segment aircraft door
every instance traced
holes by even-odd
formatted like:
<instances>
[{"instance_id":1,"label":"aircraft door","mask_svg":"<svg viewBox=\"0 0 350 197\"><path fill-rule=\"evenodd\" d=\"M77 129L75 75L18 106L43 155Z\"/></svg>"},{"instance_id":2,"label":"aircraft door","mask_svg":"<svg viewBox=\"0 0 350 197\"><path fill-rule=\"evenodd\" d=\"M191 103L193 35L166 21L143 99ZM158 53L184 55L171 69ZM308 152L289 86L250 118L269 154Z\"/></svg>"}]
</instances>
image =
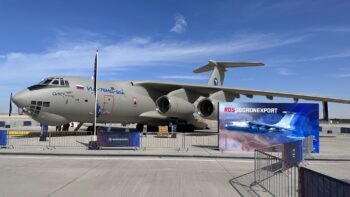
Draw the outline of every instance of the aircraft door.
<instances>
[{"instance_id":1,"label":"aircraft door","mask_svg":"<svg viewBox=\"0 0 350 197\"><path fill-rule=\"evenodd\" d=\"M103 103L102 114L103 115L110 115L112 113L114 105L114 97L111 95L104 95Z\"/></svg>"}]
</instances>

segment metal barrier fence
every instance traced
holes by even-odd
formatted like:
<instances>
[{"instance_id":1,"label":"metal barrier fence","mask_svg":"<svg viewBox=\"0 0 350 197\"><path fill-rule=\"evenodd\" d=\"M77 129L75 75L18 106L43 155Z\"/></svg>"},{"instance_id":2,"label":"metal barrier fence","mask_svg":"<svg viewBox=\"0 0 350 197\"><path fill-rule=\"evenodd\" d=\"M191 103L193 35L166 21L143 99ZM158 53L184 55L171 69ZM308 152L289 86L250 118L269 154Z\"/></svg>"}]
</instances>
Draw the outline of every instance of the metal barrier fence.
<instances>
[{"instance_id":1,"label":"metal barrier fence","mask_svg":"<svg viewBox=\"0 0 350 197\"><path fill-rule=\"evenodd\" d=\"M227 150L229 137L228 135L210 132L184 133L168 133L149 132L145 133L140 133L140 150L155 149L173 149L179 151L204 151L208 152L213 151L223 151ZM12 148L34 147L54 149L57 148L85 148L87 149L92 138L91 133L86 131L70 132L48 132L47 138L41 139L40 136L40 132L36 131L12 131L8 133L8 147ZM281 158L281 151L278 151L278 146L274 147L270 147L267 149L259 149L262 151ZM304 141L304 153L310 153L312 149L312 139Z\"/></svg>"},{"instance_id":2,"label":"metal barrier fence","mask_svg":"<svg viewBox=\"0 0 350 197\"><path fill-rule=\"evenodd\" d=\"M305 138L303 141L303 157L304 159L309 158L313 158L312 153L314 148L313 144L314 138L314 136L310 135L310 136ZM304 162L304 163L308 164L308 161L307 163L305 159Z\"/></svg>"},{"instance_id":3,"label":"metal barrier fence","mask_svg":"<svg viewBox=\"0 0 350 197\"><path fill-rule=\"evenodd\" d=\"M262 150L255 150L254 169L254 185L259 185L274 196L298 196L298 166L289 164L282 159L276 155L281 155L281 153L271 152L275 149L280 149L276 146L268 149L269 152L265 152ZM274 153L275 155L269 154L270 153Z\"/></svg>"},{"instance_id":4,"label":"metal barrier fence","mask_svg":"<svg viewBox=\"0 0 350 197\"><path fill-rule=\"evenodd\" d=\"M7 135L7 139L8 147L10 148L14 148L14 147L18 148L22 148L30 146L31 147L43 148L47 148L49 146L49 142L47 141L40 141L40 133L36 132L28 131L19 131L15 132L10 132L12 133Z\"/></svg>"},{"instance_id":5,"label":"metal barrier fence","mask_svg":"<svg viewBox=\"0 0 350 197\"><path fill-rule=\"evenodd\" d=\"M333 196L342 197L346 197L350 196L350 183L345 182L328 176L314 171L303 167L301 167L300 170L299 174L300 178L300 196L303 197L324 197Z\"/></svg>"},{"instance_id":6,"label":"metal barrier fence","mask_svg":"<svg viewBox=\"0 0 350 197\"><path fill-rule=\"evenodd\" d=\"M205 151L214 150L219 150L219 140L220 136L224 136L224 135L216 133L186 133L188 134L183 134L183 139L184 137L183 144L183 149L187 151L190 150L207 150ZM224 146L222 150L226 148L226 146Z\"/></svg>"},{"instance_id":7,"label":"metal barrier fence","mask_svg":"<svg viewBox=\"0 0 350 197\"><path fill-rule=\"evenodd\" d=\"M143 150L148 149L153 149L157 148L164 149L174 149L179 151L181 150L185 151L194 150L219 150L219 141L218 143L219 133L165 133L167 134L153 132L155 133L146 132L141 135L141 147Z\"/></svg>"},{"instance_id":8,"label":"metal barrier fence","mask_svg":"<svg viewBox=\"0 0 350 197\"><path fill-rule=\"evenodd\" d=\"M161 149L174 149L180 151L183 147L183 136L179 133L167 133L163 134L155 132L146 132L148 133L143 133L141 136L141 147L143 150L150 149L160 148Z\"/></svg>"},{"instance_id":9,"label":"metal barrier fence","mask_svg":"<svg viewBox=\"0 0 350 197\"><path fill-rule=\"evenodd\" d=\"M173 149L179 151L199 150L202 151L219 150L219 138L225 138L225 136L215 133L170 133L162 134L155 132L140 133L140 147L142 150L153 149ZM92 138L91 132L82 131L76 132L48 132L47 138L40 138L40 132L36 131L17 131L15 132L9 132L7 142L9 148L15 148L36 147L45 149L66 148L85 148L87 149ZM220 148L225 149L225 144Z\"/></svg>"},{"instance_id":10,"label":"metal barrier fence","mask_svg":"<svg viewBox=\"0 0 350 197\"><path fill-rule=\"evenodd\" d=\"M40 137L40 132L28 131L17 131L8 133L7 138L8 148L18 148L33 147L46 149L62 147L73 148L88 148L89 141L91 141L91 136L90 132L48 132L48 136L44 137Z\"/></svg>"},{"instance_id":11,"label":"metal barrier fence","mask_svg":"<svg viewBox=\"0 0 350 197\"><path fill-rule=\"evenodd\" d=\"M169 133L165 134L153 133L145 133L141 138L141 145L143 149L158 148L175 149L179 151L181 150L185 150L187 151L191 149L208 148L218 147L218 137L217 139L218 134L192 133Z\"/></svg>"},{"instance_id":12,"label":"metal barrier fence","mask_svg":"<svg viewBox=\"0 0 350 197\"><path fill-rule=\"evenodd\" d=\"M49 132L48 139L50 149L51 148L64 148L62 147L69 148L88 148L90 140L92 139L91 132L81 131L77 131L79 132Z\"/></svg>"}]
</instances>

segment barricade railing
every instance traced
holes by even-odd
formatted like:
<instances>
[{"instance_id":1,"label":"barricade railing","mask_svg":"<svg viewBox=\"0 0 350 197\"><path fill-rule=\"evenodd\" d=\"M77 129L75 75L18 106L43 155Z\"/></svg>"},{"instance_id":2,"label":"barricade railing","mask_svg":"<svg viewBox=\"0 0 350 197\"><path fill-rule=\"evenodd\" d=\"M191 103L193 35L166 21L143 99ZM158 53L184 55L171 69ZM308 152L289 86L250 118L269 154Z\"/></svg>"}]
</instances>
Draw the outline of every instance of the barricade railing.
<instances>
[{"instance_id":1,"label":"barricade railing","mask_svg":"<svg viewBox=\"0 0 350 197\"><path fill-rule=\"evenodd\" d=\"M49 142L48 146L53 149L58 148L84 148L88 149L89 143L92 139L91 132L83 131L78 131L76 132L49 132L48 135L48 142Z\"/></svg>"},{"instance_id":2,"label":"barricade railing","mask_svg":"<svg viewBox=\"0 0 350 197\"><path fill-rule=\"evenodd\" d=\"M219 134L217 133L170 133L172 132L166 133L149 132L145 133L141 133L141 147L143 150L156 148L159 149L175 149L179 151L181 150L185 151L194 150L218 150L219 141Z\"/></svg>"},{"instance_id":3,"label":"barricade railing","mask_svg":"<svg viewBox=\"0 0 350 197\"><path fill-rule=\"evenodd\" d=\"M152 149L174 149L180 151L198 150L205 151L216 151L220 149L225 150L227 144L218 140L227 138L225 134L213 133L175 133L169 132L170 133L147 132L145 133L140 133L140 146L141 150ZM87 131L69 132L53 132L49 131L46 137L42 138L41 139L39 131L19 131L8 133L8 147L14 148L15 147L27 147L25 146L48 148L52 149L59 148L88 148L89 143L92 139L92 133ZM218 147L220 142L223 147Z\"/></svg>"},{"instance_id":4,"label":"barricade railing","mask_svg":"<svg viewBox=\"0 0 350 197\"><path fill-rule=\"evenodd\" d=\"M204 133L184 133L183 136L183 149L187 151L190 150L204 150L202 149L209 150L218 150L219 148L219 134L217 133L206 133L202 132Z\"/></svg>"},{"instance_id":5,"label":"barricade railing","mask_svg":"<svg viewBox=\"0 0 350 197\"><path fill-rule=\"evenodd\" d=\"M219 139L225 139L228 137L224 134L212 133L173 133L169 132L169 133L148 132L146 133L140 133L140 147L142 150L151 149L171 149L187 151L198 150L208 151L213 150L225 150L227 143L221 141L222 147L219 147ZM73 132L49 132L45 138L41 139L39 131L17 131L8 134L8 147L12 148L17 147L24 147L28 146L33 147L39 147L55 149L56 148L88 148L88 144L92 139L91 132L83 131Z\"/></svg>"},{"instance_id":6,"label":"barricade railing","mask_svg":"<svg viewBox=\"0 0 350 197\"><path fill-rule=\"evenodd\" d=\"M350 183L337 179L303 167L300 167L299 175L300 185L300 197L326 196L346 197L350 196Z\"/></svg>"},{"instance_id":7,"label":"barricade railing","mask_svg":"<svg viewBox=\"0 0 350 197\"><path fill-rule=\"evenodd\" d=\"M141 147L143 150L150 149L160 148L161 149L175 149L179 151L182 150L183 146L183 134L181 133L166 133L150 132L146 132L148 133L143 133L140 135L141 139Z\"/></svg>"},{"instance_id":8,"label":"barricade railing","mask_svg":"<svg viewBox=\"0 0 350 197\"><path fill-rule=\"evenodd\" d=\"M29 147L34 147L47 148L49 145L49 141L46 139L40 138L40 132L26 131L14 131L16 132L11 131L7 133L7 138L8 148L21 148L31 146Z\"/></svg>"},{"instance_id":9,"label":"barricade railing","mask_svg":"<svg viewBox=\"0 0 350 197\"><path fill-rule=\"evenodd\" d=\"M62 147L73 148L88 148L89 141L91 141L91 132L84 132L86 131L78 132L48 132L46 136L41 136L39 131L11 131L7 133L7 148L12 148L39 147L45 149Z\"/></svg>"},{"instance_id":10,"label":"barricade railing","mask_svg":"<svg viewBox=\"0 0 350 197\"><path fill-rule=\"evenodd\" d=\"M314 136L310 135L311 136L305 137L305 139L303 141L303 157L305 158L310 157L308 158L312 158L311 152L312 153L313 151L314 145L313 147Z\"/></svg>"},{"instance_id":11,"label":"barricade railing","mask_svg":"<svg viewBox=\"0 0 350 197\"><path fill-rule=\"evenodd\" d=\"M283 145L276 145L276 146L259 149L255 150L254 161L254 178L255 180L253 184L261 186L263 188L274 196L292 196L298 197L298 177L298 166L287 163L286 161L282 159L282 152Z\"/></svg>"}]
</instances>

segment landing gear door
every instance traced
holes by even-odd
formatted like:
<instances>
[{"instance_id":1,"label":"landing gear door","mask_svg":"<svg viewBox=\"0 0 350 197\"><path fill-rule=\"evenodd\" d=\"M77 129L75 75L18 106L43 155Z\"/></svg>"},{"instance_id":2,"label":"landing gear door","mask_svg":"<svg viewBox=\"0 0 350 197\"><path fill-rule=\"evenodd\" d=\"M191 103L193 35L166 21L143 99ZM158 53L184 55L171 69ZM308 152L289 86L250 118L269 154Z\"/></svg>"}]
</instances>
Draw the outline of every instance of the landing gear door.
<instances>
[{"instance_id":1,"label":"landing gear door","mask_svg":"<svg viewBox=\"0 0 350 197\"><path fill-rule=\"evenodd\" d=\"M104 95L103 106L102 111L102 115L110 115L112 113L114 105L114 97L111 95Z\"/></svg>"}]
</instances>

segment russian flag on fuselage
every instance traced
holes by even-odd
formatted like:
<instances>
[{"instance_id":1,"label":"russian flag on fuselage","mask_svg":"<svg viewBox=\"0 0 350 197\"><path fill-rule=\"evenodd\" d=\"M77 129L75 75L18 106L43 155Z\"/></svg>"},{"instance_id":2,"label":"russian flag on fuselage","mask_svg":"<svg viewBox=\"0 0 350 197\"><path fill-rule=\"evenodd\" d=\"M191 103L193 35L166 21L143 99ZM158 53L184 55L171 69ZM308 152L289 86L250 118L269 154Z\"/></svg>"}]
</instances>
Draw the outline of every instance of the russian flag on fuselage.
<instances>
[{"instance_id":1,"label":"russian flag on fuselage","mask_svg":"<svg viewBox=\"0 0 350 197\"><path fill-rule=\"evenodd\" d=\"M82 85L78 85L77 83L76 88L78 90L84 90L86 88Z\"/></svg>"}]
</instances>

